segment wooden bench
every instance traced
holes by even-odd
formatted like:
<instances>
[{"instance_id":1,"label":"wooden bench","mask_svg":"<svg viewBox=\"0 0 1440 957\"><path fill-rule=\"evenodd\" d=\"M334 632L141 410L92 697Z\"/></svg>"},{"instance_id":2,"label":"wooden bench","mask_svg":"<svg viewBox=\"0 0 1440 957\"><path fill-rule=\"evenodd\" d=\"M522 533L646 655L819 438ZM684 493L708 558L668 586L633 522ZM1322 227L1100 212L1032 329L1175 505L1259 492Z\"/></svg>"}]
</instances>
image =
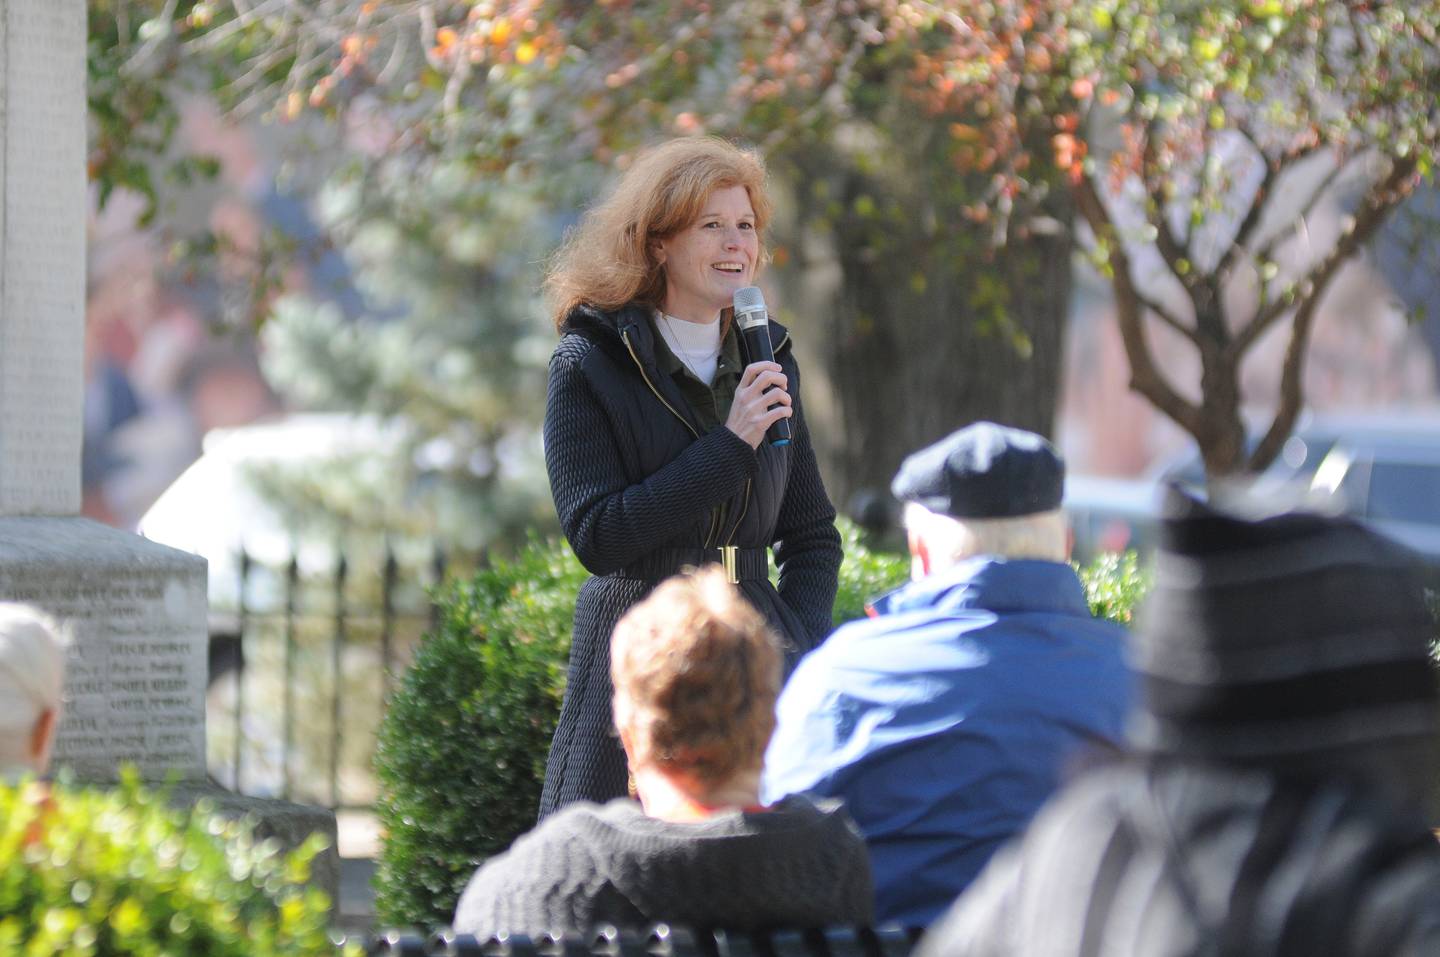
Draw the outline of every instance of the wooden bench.
<instances>
[{"instance_id":1,"label":"wooden bench","mask_svg":"<svg viewBox=\"0 0 1440 957\"><path fill-rule=\"evenodd\" d=\"M658 924L643 932L622 931L605 924L588 933L552 932L530 936L517 934L482 938L443 931L427 937L411 932L392 931L362 938L350 938L346 943L360 942L370 957L907 957L920 934L897 927L842 927L764 932L693 931Z\"/></svg>"}]
</instances>

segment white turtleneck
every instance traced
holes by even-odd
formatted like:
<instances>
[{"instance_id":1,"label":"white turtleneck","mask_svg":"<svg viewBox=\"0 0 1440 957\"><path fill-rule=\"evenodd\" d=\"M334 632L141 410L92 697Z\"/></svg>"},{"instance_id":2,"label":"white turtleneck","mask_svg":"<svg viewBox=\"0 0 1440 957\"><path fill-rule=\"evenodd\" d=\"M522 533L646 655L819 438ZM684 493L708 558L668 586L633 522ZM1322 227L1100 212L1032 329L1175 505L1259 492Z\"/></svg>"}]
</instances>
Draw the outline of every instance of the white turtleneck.
<instances>
[{"instance_id":1,"label":"white turtleneck","mask_svg":"<svg viewBox=\"0 0 1440 957\"><path fill-rule=\"evenodd\" d=\"M709 386L713 381L721 350L720 331L721 324L718 315L715 321L704 323L692 322L670 316L657 310L655 324L673 354L701 381Z\"/></svg>"}]
</instances>

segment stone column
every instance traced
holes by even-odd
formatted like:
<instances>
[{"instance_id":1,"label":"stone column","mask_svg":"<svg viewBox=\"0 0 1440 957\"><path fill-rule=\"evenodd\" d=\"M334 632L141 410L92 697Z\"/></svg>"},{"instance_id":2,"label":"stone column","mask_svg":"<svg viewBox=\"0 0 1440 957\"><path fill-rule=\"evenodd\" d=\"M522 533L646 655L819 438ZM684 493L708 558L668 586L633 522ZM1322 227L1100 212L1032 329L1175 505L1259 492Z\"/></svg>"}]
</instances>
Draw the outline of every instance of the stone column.
<instances>
[{"instance_id":1,"label":"stone column","mask_svg":"<svg viewBox=\"0 0 1440 957\"><path fill-rule=\"evenodd\" d=\"M81 0L0 0L0 597L41 606L67 624L74 640L67 668L67 703L55 749L55 763L70 766L85 780L111 780L122 762L134 763L147 778L203 779L205 773L206 585L204 560L78 517L83 416L83 342L86 236L85 8Z\"/></svg>"},{"instance_id":2,"label":"stone column","mask_svg":"<svg viewBox=\"0 0 1440 957\"><path fill-rule=\"evenodd\" d=\"M3 125L3 146L0 150L0 237L5 255L0 263L0 515L74 515L80 508L80 475L77 467L82 438L81 356L83 329L86 196L84 188L85 119L84 9L77 4L10 2L1 7L0 26L0 121Z\"/></svg>"},{"instance_id":3,"label":"stone column","mask_svg":"<svg viewBox=\"0 0 1440 957\"><path fill-rule=\"evenodd\" d=\"M54 753L54 764L71 767L82 781L111 782L123 763L135 764L149 781L179 776L175 801L211 797L225 813L256 813L263 831L294 845L316 829L329 834L333 850L316 864L315 881L333 893L338 880L334 814L314 808L237 798L205 787L205 717L207 658L206 562L198 557L80 517L83 413L83 342L87 205L85 63L86 13L84 0L0 0L0 599L32 603L62 620L72 635L66 682L66 705Z\"/></svg>"}]
</instances>

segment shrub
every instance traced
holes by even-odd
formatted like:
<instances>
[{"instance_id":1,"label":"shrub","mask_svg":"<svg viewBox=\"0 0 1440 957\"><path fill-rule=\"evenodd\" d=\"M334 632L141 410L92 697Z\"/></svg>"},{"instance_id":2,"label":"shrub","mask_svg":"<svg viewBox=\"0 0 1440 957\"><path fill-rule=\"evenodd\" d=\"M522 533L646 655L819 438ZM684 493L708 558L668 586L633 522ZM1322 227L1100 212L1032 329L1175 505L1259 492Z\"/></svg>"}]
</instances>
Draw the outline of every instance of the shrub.
<instances>
[{"instance_id":1,"label":"shrub","mask_svg":"<svg viewBox=\"0 0 1440 957\"><path fill-rule=\"evenodd\" d=\"M835 602L833 619L836 626L865 616L865 603L902 585L910 579L910 560L908 555L871 550L857 525L842 518L836 522L842 536L844 558L839 575L839 585Z\"/></svg>"},{"instance_id":2,"label":"shrub","mask_svg":"<svg viewBox=\"0 0 1440 957\"><path fill-rule=\"evenodd\" d=\"M83 790L61 783L48 791L34 784L0 785L0 954L41 954L65 957L117 957L166 954L170 957L330 957L337 952L326 933L331 903L323 892L306 886L311 860L325 845L318 835L291 855L284 855L275 841L256 841L250 823L222 819L202 800L191 810L176 810L140 785L136 774L129 770L115 790Z\"/></svg>"},{"instance_id":3,"label":"shrub","mask_svg":"<svg viewBox=\"0 0 1440 957\"><path fill-rule=\"evenodd\" d=\"M1147 569L1142 568L1134 550L1122 554L1102 553L1085 566L1077 568L1083 585L1092 614L1129 627L1132 623L1134 612L1149 591L1152 577Z\"/></svg>"},{"instance_id":4,"label":"shrub","mask_svg":"<svg viewBox=\"0 0 1440 957\"><path fill-rule=\"evenodd\" d=\"M377 807L386 836L375 876L377 917L393 925L432 927L448 924L465 881L484 858L502 850L535 822L547 754L561 700L576 593L587 575L564 542L532 540L515 558L482 570L467 582L451 582L435 596L441 613L437 627L425 637L388 707L379 736L375 764L382 794Z\"/></svg>"}]
</instances>

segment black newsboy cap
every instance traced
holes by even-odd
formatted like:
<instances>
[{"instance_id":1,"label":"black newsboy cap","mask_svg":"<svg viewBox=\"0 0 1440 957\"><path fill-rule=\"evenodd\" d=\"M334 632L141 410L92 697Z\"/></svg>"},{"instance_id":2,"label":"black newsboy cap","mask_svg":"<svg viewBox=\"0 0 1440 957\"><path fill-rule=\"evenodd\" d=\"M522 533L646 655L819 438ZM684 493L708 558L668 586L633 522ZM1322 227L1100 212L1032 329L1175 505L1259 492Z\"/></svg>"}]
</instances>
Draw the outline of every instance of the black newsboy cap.
<instances>
[{"instance_id":1,"label":"black newsboy cap","mask_svg":"<svg viewBox=\"0 0 1440 957\"><path fill-rule=\"evenodd\" d=\"M892 481L891 492L902 502L916 502L930 511L958 518L999 518L1023 516L1054 510L1061 505L1064 480L1064 462L1054 448L1042 435L981 421L957 431L946 438L907 457Z\"/></svg>"}]
</instances>

